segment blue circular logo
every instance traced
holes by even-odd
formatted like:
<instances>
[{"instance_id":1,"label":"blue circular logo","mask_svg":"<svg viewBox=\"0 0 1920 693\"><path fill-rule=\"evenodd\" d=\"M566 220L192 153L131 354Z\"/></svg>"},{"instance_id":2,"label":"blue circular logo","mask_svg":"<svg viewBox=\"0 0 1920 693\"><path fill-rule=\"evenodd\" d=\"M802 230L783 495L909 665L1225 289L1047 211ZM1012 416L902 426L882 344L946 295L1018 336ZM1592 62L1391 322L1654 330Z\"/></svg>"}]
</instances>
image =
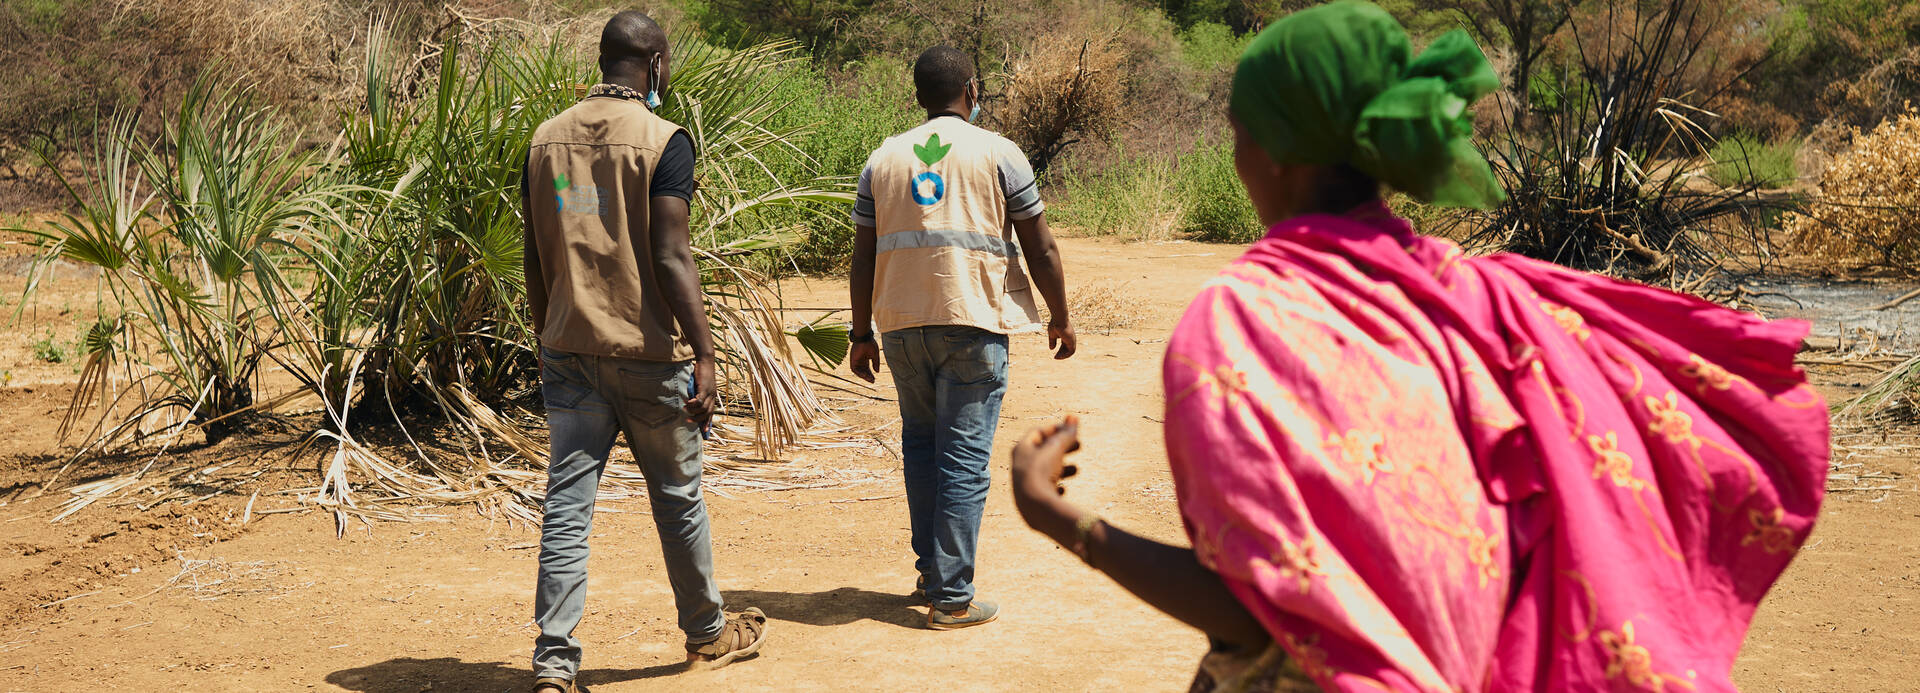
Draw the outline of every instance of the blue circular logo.
<instances>
[{"instance_id":1,"label":"blue circular logo","mask_svg":"<svg viewBox=\"0 0 1920 693\"><path fill-rule=\"evenodd\" d=\"M944 197L944 180L936 173L929 171L917 175L912 179L910 192L915 202L923 206L935 204Z\"/></svg>"}]
</instances>

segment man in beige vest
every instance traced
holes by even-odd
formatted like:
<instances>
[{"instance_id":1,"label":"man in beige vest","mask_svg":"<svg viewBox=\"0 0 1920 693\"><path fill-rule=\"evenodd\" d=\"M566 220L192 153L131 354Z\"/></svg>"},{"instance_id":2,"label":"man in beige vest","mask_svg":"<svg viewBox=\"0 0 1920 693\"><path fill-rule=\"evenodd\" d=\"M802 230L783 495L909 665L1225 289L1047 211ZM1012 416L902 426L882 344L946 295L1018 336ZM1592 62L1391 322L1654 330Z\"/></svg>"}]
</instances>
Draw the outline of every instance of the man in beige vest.
<instances>
[{"instance_id":1,"label":"man in beige vest","mask_svg":"<svg viewBox=\"0 0 1920 693\"><path fill-rule=\"evenodd\" d=\"M572 693L581 661L581 642L572 635L584 609L589 536L597 488L616 434L624 432L645 480L690 661L716 667L755 653L764 641L767 619L757 608L727 619L714 578L707 513L701 492L701 438L714 404L714 350L688 234L689 203L694 190L694 149L683 128L654 115L672 68L666 33L645 14L623 11L605 25L599 46L603 80L578 104L539 126L532 140L522 190L526 218L525 271L533 325L540 341L541 382L552 442L544 507L535 618L541 629L534 648L535 693Z\"/></svg>"},{"instance_id":2,"label":"man in beige vest","mask_svg":"<svg viewBox=\"0 0 1920 693\"><path fill-rule=\"evenodd\" d=\"M1058 360L1072 356L1077 344L1068 319L1061 259L1044 218L1034 174L1021 150L1002 136L970 124L979 113L979 90L971 58L951 47L935 47L921 54L913 67L917 96L929 119L922 125L886 141L871 156L860 177L853 216L856 232L851 294L853 313L851 369L871 383L882 352L873 332L878 329L901 409L905 485L920 596L929 604L928 626L942 631L993 622L999 611L994 603L974 598L975 549L990 478L988 464L1007 380L1008 334L1038 330L1035 288L1050 307L1049 342ZM1022 256L1034 277L1030 285L1020 263Z\"/></svg>"}]
</instances>

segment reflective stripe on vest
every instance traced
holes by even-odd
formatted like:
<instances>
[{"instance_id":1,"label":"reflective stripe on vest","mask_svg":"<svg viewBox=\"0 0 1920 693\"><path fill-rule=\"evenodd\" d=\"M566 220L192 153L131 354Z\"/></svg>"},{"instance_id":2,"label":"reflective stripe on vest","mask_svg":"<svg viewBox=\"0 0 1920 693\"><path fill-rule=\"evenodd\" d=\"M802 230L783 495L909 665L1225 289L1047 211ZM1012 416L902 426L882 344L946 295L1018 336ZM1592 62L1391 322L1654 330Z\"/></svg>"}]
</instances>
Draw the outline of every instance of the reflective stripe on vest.
<instances>
[{"instance_id":1,"label":"reflective stripe on vest","mask_svg":"<svg viewBox=\"0 0 1920 693\"><path fill-rule=\"evenodd\" d=\"M1017 247L1007 243L1001 238L973 232L948 230L916 230L894 232L879 236L876 240L876 253L884 253L895 250L913 248L952 247L989 253L1000 257L1009 258L1018 257Z\"/></svg>"}]
</instances>

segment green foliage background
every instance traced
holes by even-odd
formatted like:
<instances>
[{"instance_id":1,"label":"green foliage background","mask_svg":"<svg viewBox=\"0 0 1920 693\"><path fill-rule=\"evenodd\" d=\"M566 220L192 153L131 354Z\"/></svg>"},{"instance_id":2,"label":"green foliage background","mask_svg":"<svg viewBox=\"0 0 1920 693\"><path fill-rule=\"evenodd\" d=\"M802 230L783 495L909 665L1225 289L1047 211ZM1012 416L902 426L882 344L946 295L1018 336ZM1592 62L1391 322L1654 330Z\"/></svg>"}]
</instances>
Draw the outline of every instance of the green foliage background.
<instances>
[{"instance_id":1,"label":"green foliage background","mask_svg":"<svg viewBox=\"0 0 1920 693\"><path fill-rule=\"evenodd\" d=\"M686 43L736 50L772 38L792 38L804 56L767 84L782 105L769 122L799 132L791 148L763 153L764 171L732 170L744 194L765 193L772 180L855 175L879 141L918 122L907 65L920 46L943 41L974 53L985 80L990 121L998 82L1016 64L1034 37L1060 29L1093 37L1128 16L1127 100L1121 126L1070 146L1042 183L1055 219L1079 232L1139 235L1172 203L1181 208L1175 234L1203 240L1243 240L1258 235L1218 142L1226 141L1225 98L1233 64L1253 32L1290 12L1317 4L1315 0L1002 0L936 3L915 0L663 0L644 5ZM242 27L224 35L167 9L188 4L99 0L13 0L0 6L0 59L18 69L0 88L0 209L45 206L46 198L22 197L36 176L36 149L67 157L87 148L99 125L116 114L139 113L146 136L201 72L229 57L318 147L353 91L351 69L332 75L313 60L351 63L368 21L383 18L405 45L433 33L447 18L439 4L422 0L298 0L306 26ZM1715 181L1795 180L1795 147L1834 141L1833 133L1876 124L1890 105L1920 92L1920 4L1904 0L1756 0L1740 7L1758 10L1738 30L1766 33L1771 55L1727 93L1726 117L1706 125L1720 138L1710 175ZM837 213L771 208L757 212L752 228L789 231L799 239L752 261L766 272L832 272L841 269L851 249L851 229ZM461 5L466 12L579 34L557 38L590 50L595 23L617 7L602 0L519 0ZM1571 63L1563 30L1537 66L1524 96L1533 114L1560 112L1563 96L1590 93L1579 65ZM1418 43L1462 25L1479 0L1377 0L1408 27ZM1915 68L1862 78L1909 55ZM1510 48L1496 31L1487 48L1497 54ZM244 7L242 0L211 0L200 7ZM1142 192L1152 179L1176 199ZM234 45L268 53L230 53ZM1569 0L1582 7L1606 0Z\"/></svg>"}]
</instances>

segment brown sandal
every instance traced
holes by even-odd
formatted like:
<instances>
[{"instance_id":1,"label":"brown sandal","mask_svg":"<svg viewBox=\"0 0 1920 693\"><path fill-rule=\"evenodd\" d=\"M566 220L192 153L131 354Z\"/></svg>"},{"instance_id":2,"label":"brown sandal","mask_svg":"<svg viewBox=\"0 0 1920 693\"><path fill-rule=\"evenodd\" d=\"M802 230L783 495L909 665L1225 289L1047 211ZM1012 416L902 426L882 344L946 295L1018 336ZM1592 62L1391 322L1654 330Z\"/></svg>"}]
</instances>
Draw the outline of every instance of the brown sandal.
<instances>
[{"instance_id":1,"label":"brown sandal","mask_svg":"<svg viewBox=\"0 0 1920 693\"><path fill-rule=\"evenodd\" d=\"M764 642L768 628L766 615L759 608L749 608L743 612L726 620L721 633L715 640L698 645L690 643L686 646L689 659L695 666L707 669L716 669L737 660L756 654Z\"/></svg>"},{"instance_id":2,"label":"brown sandal","mask_svg":"<svg viewBox=\"0 0 1920 693\"><path fill-rule=\"evenodd\" d=\"M545 693L549 691L560 693L580 693L580 689L577 688L572 680L555 677L544 677L536 679L529 693Z\"/></svg>"}]
</instances>

